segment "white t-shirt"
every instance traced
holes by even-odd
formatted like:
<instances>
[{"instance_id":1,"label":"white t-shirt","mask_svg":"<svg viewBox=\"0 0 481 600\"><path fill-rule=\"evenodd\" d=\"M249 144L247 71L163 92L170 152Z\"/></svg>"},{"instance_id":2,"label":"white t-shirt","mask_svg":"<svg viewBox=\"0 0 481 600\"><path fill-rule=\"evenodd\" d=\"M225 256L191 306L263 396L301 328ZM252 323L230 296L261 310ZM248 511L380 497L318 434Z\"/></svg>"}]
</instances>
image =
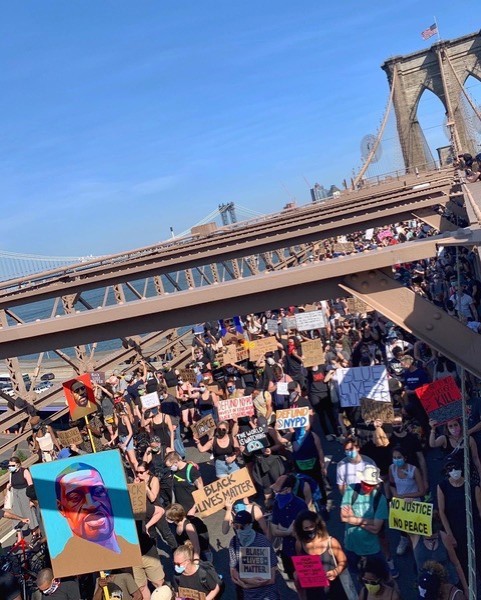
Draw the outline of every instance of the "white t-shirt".
<instances>
[{"instance_id":1,"label":"white t-shirt","mask_svg":"<svg viewBox=\"0 0 481 600\"><path fill-rule=\"evenodd\" d=\"M339 462L337 467L336 482L338 486L345 486L354 485L360 483L360 473L362 473L367 465L377 466L372 459L361 454L361 461L354 463L346 457Z\"/></svg>"}]
</instances>

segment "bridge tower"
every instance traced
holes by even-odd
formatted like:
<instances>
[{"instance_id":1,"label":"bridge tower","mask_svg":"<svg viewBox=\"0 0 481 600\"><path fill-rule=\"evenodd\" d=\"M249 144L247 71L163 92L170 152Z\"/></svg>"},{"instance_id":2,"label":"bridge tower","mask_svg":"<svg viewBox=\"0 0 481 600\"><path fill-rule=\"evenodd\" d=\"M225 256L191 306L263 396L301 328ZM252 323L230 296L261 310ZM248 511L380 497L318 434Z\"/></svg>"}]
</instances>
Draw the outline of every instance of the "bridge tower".
<instances>
[{"instance_id":1,"label":"bridge tower","mask_svg":"<svg viewBox=\"0 0 481 600\"><path fill-rule=\"evenodd\" d=\"M235 209L235 205L234 202L230 202L226 204L220 204L218 208L220 216L221 214L222 223L224 226L229 225L229 217L230 219L230 224L237 223L237 217Z\"/></svg>"},{"instance_id":2,"label":"bridge tower","mask_svg":"<svg viewBox=\"0 0 481 600\"><path fill-rule=\"evenodd\" d=\"M422 94L427 89L434 93L444 105L451 141L452 148L455 153L468 152L474 155L478 153L479 149L462 110L463 88L466 79L471 75L481 81L481 32L448 41L439 41L428 49L403 56L397 56L389 59L381 66L387 75L390 86L394 88L393 102L397 121L397 127L406 168L410 172L432 168L433 162L418 120L417 109Z\"/></svg>"}]
</instances>

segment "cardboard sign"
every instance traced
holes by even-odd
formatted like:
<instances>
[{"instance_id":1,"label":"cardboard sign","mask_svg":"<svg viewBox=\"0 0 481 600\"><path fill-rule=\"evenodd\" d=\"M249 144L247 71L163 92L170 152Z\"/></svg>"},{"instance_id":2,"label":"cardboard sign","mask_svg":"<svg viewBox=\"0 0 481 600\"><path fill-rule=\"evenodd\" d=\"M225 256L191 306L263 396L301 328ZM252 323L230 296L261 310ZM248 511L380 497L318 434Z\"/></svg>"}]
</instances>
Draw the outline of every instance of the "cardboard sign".
<instances>
[{"instance_id":1,"label":"cardboard sign","mask_svg":"<svg viewBox=\"0 0 481 600\"><path fill-rule=\"evenodd\" d=\"M266 322L266 326L268 333L273 334L277 334L279 329L278 319L267 319Z\"/></svg>"},{"instance_id":2,"label":"cardboard sign","mask_svg":"<svg viewBox=\"0 0 481 600\"><path fill-rule=\"evenodd\" d=\"M235 420L240 417L251 416L254 414L254 408L252 398L250 395L237 398L228 399L219 401L218 406L218 416L219 420L226 420L233 419Z\"/></svg>"},{"instance_id":3,"label":"cardboard sign","mask_svg":"<svg viewBox=\"0 0 481 600\"><path fill-rule=\"evenodd\" d=\"M256 578L268 580L271 578L271 574L270 547L240 546L239 577L242 579L251 579Z\"/></svg>"},{"instance_id":4,"label":"cardboard sign","mask_svg":"<svg viewBox=\"0 0 481 600\"><path fill-rule=\"evenodd\" d=\"M240 445L244 446L247 452L253 452L269 446L268 439L262 427L257 427L248 431L237 434L237 438Z\"/></svg>"},{"instance_id":5,"label":"cardboard sign","mask_svg":"<svg viewBox=\"0 0 481 600\"><path fill-rule=\"evenodd\" d=\"M305 331L322 328L326 327L326 323L323 312L319 310L315 310L310 312L299 313L295 315L296 327L299 331Z\"/></svg>"},{"instance_id":6,"label":"cardboard sign","mask_svg":"<svg viewBox=\"0 0 481 600\"><path fill-rule=\"evenodd\" d=\"M222 347L216 354L216 359L220 366L231 364L232 365L236 364L237 360L237 353L235 344L231 344Z\"/></svg>"},{"instance_id":7,"label":"cardboard sign","mask_svg":"<svg viewBox=\"0 0 481 600\"><path fill-rule=\"evenodd\" d=\"M382 365L372 365L374 366L343 368L338 368L334 376L338 386L338 391L341 407L346 407L359 406L361 398L365 397L374 400L385 402L391 402L386 368Z\"/></svg>"},{"instance_id":8,"label":"cardboard sign","mask_svg":"<svg viewBox=\"0 0 481 600\"><path fill-rule=\"evenodd\" d=\"M67 430L59 430L54 432L56 436L63 447L68 447L71 445L79 445L83 443L83 438L80 432L78 427L74 427Z\"/></svg>"},{"instance_id":9,"label":"cardboard sign","mask_svg":"<svg viewBox=\"0 0 481 600\"><path fill-rule=\"evenodd\" d=\"M248 348L241 346L237 346L236 349L237 359L237 363L249 360L249 352Z\"/></svg>"},{"instance_id":10,"label":"cardboard sign","mask_svg":"<svg viewBox=\"0 0 481 600\"><path fill-rule=\"evenodd\" d=\"M332 253L345 254L355 252L355 246L353 242L338 242L333 244L332 249Z\"/></svg>"},{"instance_id":11,"label":"cardboard sign","mask_svg":"<svg viewBox=\"0 0 481 600\"><path fill-rule=\"evenodd\" d=\"M430 418L435 420L438 424L442 424L452 419L460 418L462 414L461 392L452 376L449 376L417 388L415 392Z\"/></svg>"},{"instance_id":12,"label":"cardboard sign","mask_svg":"<svg viewBox=\"0 0 481 600\"><path fill-rule=\"evenodd\" d=\"M276 418L275 429L284 429L305 427L309 421L309 407L303 407L301 408L297 408L285 409L276 411Z\"/></svg>"},{"instance_id":13,"label":"cardboard sign","mask_svg":"<svg viewBox=\"0 0 481 600\"><path fill-rule=\"evenodd\" d=\"M197 381L197 374L191 369L182 369L178 372L180 373L180 377L182 378L184 382L188 382L192 384L192 385L196 385Z\"/></svg>"},{"instance_id":14,"label":"cardboard sign","mask_svg":"<svg viewBox=\"0 0 481 600\"><path fill-rule=\"evenodd\" d=\"M290 316L288 317L283 317L282 320L282 327L285 333L289 331L297 328L296 316Z\"/></svg>"},{"instance_id":15,"label":"cardboard sign","mask_svg":"<svg viewBox=\"0 0 481 600\"><path fill-rule=\"evenodd\" d=\"M128 488L133 515L136 520L144 520L146 515L146 485L145 481L138 483L128 483Z\"/></svg>"},{"instance_id":16,"label":"cardboard sign","mask_svg":"<svg viewBox=\"0 0 481 600\"><path fill-rule=\"evenodd\" d=\"M236 500L254 495L257 493L256 489L251 479L247 468L245 467L225 477L219 479L210 484L206 485L202 488L193 492L193 496L197 510L196 515L203 518L215 513L224 508L226 502L234 503Z\"/></svg>"},{"instance_id":17,"label":"cardboard sign","mask_svg":"<svg viewBox=\"0 0 481 600\"><path fill-rule=\"evenodd\" d=\"M302 355L302 359L304 367L308 367L317 366L325 362L324 352L322 348L321 340L314 340L306 341L301 343Z\"/></svg>"},{"instance_id":18,"label":"cardboard sign","mask_svg":"<svg viewBox=\"0 0 481 600\"><path fill-rule=\"evenodd\" d=\"M97 411L99 407L96 401L89 372L78 377L62 383L64 393L72 420L75 421L83 418Z\"/></svg>"},{"instance_id":19,"label":"cardboard sign","mask_svg":"<svg viewBox=\"0 0 481 600\"><path fill-rule=\"evenodd\" d=\"M206 596L205 592L202 592L188 588L181 587L179 586L176 598L181 598L185 600L205 600Z\"/></svg>"},{"instance_id":20,"label":"cardboard sign","mask_svg":"<svg viewBox=\"0 0 481 600\"><path fill-rule=\"evenodd\" d=\"M346 299L349 313L355 314L353 313L363 314L371 310L368 304L356 297L351 297Z\"/></svg>"},{"instance_id":21,"label":"cardboard sign","mask_svg":"<svg viewBox=\"0 0 481 600\"><path fill-rule=\"evenodd\" d=\"M320 556L312 555L304 555L300 556L291 556L294 565L295 571L297 575L300 587L302 588L325 587L329 586L329 582L326 575Z\"/></svg>"},{"instance_id":22,"label":"cardboard sign","mask_svg":"<svg viewBox=\"0 0 481 600\"><path fill-rule=\"evenodd\" d=\"M140 396L141 403L144 410L149 409L160 406L160 400L157 391Z\"/></svg>"},{"instance_id":23,"label":"cardboard sign","mask_svg":"<svg viewBox=\"0 0 481 600\"><path fill-rule=\"evenodd\" d=\"M278 343L275 337L270 336L251 341L249 345L249 356L251 361L254 362L263 357L268 352L275 352L278 348Z\"/></svg>"},{"instance_id":24,"label":"cardboard sign","mask_svg":"<svg viewBox=\"0 0 481 600\"><path fill-rule=\"evenodd\" d=\"M394 409L391 402L382 402L366 398L361 398L361 409L362 419L367 423L379 419L384 423L395 423Z\"/></svg>"},{"instance_id":25,"label":"cardboard sign","mask_svg":"<svg viewBox=\"0 0 481 600\"><path fill-rule=\"evenodd\" d=\"M389 516L389 528L396 529L412 534L416 534L424 536L432 536L432 529L433 503L414 501L408 501L405 499L393 498L390 503Z\"/></svg>"},{"instance_id":26,"label":"cardboard sign","mask_svg":"<svg viewBox=\"0 0 481 600\"><path fill-rule=\"evenodd\" d=\"M304 311L306 312L310 312L318 310L318 306L315 304L308 304L304 305Z\"/></svg>"},{"instance_id":27,"label":"cardboard sign","mask_svg":"<svg viewBox=\"0 0 481 600\"><path fill-rule=\"evenodd\" d=\"M191 429L195 438L199 439L206 435L210 439L212 438L216 428L216 425L212 415L207 415L196 422L192 424Z\"/></svg>"},{"instance_id":28,"label":"cardboard sign","mask_svg":"<svg viewBox=\"0 0 481 600\"><path fill-rule=\"evenodd\" d=\"M34 464L30 468L43 520L54 577L61 578L103 570L111 570L140 565L142 561L122 459L119 450L111 450L90 454L86 454L45 463ZM90 528L91 514L86 508L92 501L97 506L94 525ZM104 535L100 536L94 526L101 527Z\"/></svg>"},{"instance_id":29,"label":"cardboard sign","mask_svg":"<svg viewBox=\"0 0 481 600\"><path fill-rule=\"evenodd\" d=\"M97 372L91 372L89 373L91 380L93 384L103 385L106 383L105 372L99 372L95 371Z\"/></svg>"}]
</instances>

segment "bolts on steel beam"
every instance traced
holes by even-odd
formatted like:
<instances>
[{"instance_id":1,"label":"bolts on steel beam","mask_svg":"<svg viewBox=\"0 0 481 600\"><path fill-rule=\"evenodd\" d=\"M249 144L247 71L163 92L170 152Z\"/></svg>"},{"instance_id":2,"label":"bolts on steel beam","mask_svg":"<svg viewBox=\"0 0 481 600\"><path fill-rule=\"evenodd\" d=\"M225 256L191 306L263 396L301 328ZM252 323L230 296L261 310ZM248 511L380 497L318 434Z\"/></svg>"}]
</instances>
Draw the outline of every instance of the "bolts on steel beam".
<instances>
[{"instance_id":1,"label":"bolts on steel beam","mask_svg":"<svg viewBox=\"0 0 481 600\"><path fill-rule=\"evenodd\" d=\"M442 314L440 312L436 312L433 314L433 318L437 320L440 320L442 318Z\"/></svg>"},{"instance_id":2,"label":"bolts on steel beam","mask_svg":"<svg viewBox=\"0 0 481 600\"><path fill-rule=\"evenodd\" d=\"M369 287L369 282L365 281L364 280L361 284L361 288L365 290L369 289L370 285Z\"/></svg>"},{"instance_id":3,"label":"bolts on steel beam","mask_svg":"<svg viewBox=\"0 0 481 600\"><path fill-rule=\"evenodd\" d=\"M433 324L429 323L427 324L426 324L425 328L427 329L425 330L432 331L434 328Z\"/></svg>"}]
</instances>

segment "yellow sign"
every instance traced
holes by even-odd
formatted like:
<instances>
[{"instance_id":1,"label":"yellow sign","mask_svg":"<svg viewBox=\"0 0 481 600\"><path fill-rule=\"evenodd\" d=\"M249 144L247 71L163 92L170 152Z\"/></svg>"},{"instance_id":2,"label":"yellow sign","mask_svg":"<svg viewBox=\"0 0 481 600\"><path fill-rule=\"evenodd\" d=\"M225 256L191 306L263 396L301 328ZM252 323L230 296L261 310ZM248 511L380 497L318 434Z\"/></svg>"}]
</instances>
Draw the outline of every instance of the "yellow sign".
<instances>
[{"instance_id":1,"label":"yellow sign","mask_svg":"<svg viewBox=\"0 0 481 600\"><path fill-rule=\"evenodd\" d=\"M397 529L403 532L425 536L432 536L432 529L433 503L414 501L410 501L406 499L393 498L390 503L389 518L389 527L392 529Z\"/></svg>"}]
</instances>

